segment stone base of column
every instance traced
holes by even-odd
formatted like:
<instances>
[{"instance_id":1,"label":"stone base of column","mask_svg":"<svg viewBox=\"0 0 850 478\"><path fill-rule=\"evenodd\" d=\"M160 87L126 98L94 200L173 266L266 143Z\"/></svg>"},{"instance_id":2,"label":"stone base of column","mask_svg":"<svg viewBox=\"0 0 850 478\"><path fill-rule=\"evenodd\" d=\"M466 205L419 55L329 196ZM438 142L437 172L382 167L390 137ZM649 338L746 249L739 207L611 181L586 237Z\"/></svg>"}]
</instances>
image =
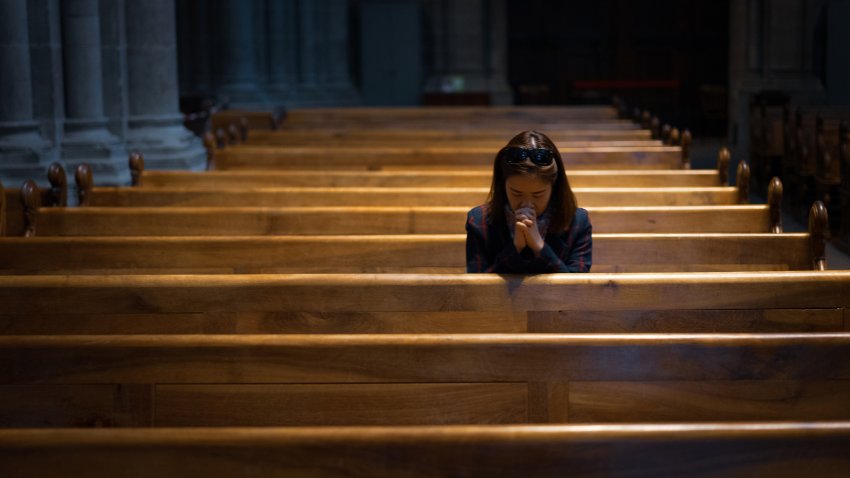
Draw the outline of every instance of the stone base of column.
<instances>
[{"instance_id":1,"label":"stone base of column","mask_svg":"<svg viewBox=\"0 0 850 478\"><path fill-rule=\"evenodd\" d=\"M128 121L127 146L128 151L140 151L144 156L146 169L168 169L201 170L206 169L206 156L201 140L184 127L181 115L169 115L153 117L130 117Z\"/></svg>"},{"instance_id":2,"label":"stone base of column","mask_svg":"<svg viewBox=\"0 0 850 478\"><path fill-rule=\"evenodd\" d=\"M52 158L51 144L37 133L37 124L33 122L0 123L0 177L6 187L19 187L22 182L28 179L36 180L40 184L45 184L47 167Z\"/></svg>"},{"instance_id":3,"label":"stone base of column","mask_svg":"<svg viewBox=\"0 0 850 478\"><path fill-rule=\"evenodd\" d=\"M126 185L130 183L130 174L128 164L128 154L122 142L105 128L101 120L92 121L84 120L66 120L64 127L65 134L61 144L61 159L72 178L74 169L81 163L86 163L91 166L94 180L96 185Z\"/></svg>"}]
</instances>

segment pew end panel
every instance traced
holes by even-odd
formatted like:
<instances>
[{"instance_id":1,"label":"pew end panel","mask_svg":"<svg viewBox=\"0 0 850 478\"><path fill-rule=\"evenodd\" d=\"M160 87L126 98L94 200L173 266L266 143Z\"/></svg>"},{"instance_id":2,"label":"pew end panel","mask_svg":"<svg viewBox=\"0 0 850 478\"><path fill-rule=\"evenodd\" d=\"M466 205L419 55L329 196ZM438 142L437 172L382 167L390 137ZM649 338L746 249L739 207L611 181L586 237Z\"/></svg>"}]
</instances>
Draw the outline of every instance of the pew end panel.
<instances>
[{"instance_id":1,"label":"pew end panel","mask_svg":"<svg viewBox=\"0 0 850 478\"><path fill-rule=\"evenodd\" d=\"M49 166L47 176L51 186L48 192L48 200L45 204L51 207L67 207L67 201L68 191L67 178L64 167L59 162L54 162Z\"/></svg>"},{"instance_id":2,"label":"pew end panel","mask_svg":"<svg viewBox=\"0 0 850 478\"><path fill-rule=\"evenodd\" d=\"M131 174L131 186L138 187L143 185L143 180L145 167L143 154L135 151L130 153L128 163Z\"/></svg>"}]
</instances>

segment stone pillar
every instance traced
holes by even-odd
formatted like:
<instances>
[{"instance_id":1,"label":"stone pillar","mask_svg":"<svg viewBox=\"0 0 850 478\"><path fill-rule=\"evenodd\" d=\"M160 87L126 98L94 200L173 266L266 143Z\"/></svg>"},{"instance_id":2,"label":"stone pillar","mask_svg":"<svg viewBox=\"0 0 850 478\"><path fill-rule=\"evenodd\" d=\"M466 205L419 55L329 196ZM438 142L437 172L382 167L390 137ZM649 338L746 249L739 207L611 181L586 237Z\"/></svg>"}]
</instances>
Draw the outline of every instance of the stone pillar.
<instances>
[{"instance_id":1,"label":"stone pillar","mask_svg":"<svg viewBox=\"0 0 850 478\"><path fill-rule=\"evenodd\" d=\"M65 104L64 137L62 143L62 159L72 168L84 161L91 165L97 182L103 184L127 184L130 178L126 151L121 142L107 130L104 116L100 19L97 0L64 0L62 4L62 26Z\"/></svg>"},{"instance_id":2,"label":"stone pillar","mask_svg":"<svg viewBox=\"0 0 850 478\"><path fill-rule=\"evenodd\" d=\"M349 9L348 0L327 0L328 2L325 19L327 23L323 30L327 36L324 46L325 54L323 58L326 66L326 73L324 77L324 82L327 93L332 103L336 105L350 105L362 103L359 94L354 87L350 71L349 52Z\"/></svg>"},{"instance_id":3,"label":"stone pillar","mask_svg":"<svg viewBox=\"0 0 850 478\"><path fill-rule=\"evenodd\" d=\"M269 82L269 92L275 100L285 103L298 98L297 85L298 81L297 42L297 10L296 0L276 0L269 3L268 26Z\"/></svg>"},{"instance_id":4,"label":"stone pillar","mask_svg":"<svg viewBox=\"0 0 850 478\"><path fill-rule=\"evenodd\" d=\"M322 104L324 96L319 84L319 66L320 62L319 55L320 35L319 26L317 20L322 11L321 6L325 0L299 0L298 10L299 16L299 99L298 103L306 105L313 104Z\"/></svg>"},{"instance_id":5,"label":"stone pillar","mask_svg":"<svg viewBox=\"0 0 850 478\"><path fill-rule=\"evenodd\" d=\"M0 3L0 83L0 173L16 187L18 181L43 176L44 170L41 159L46 155L49 143L40 136L37 124L34 120L31 81L30 47L29 42L27 0L5 0Z\"/></svg>"},{"instance_id":6,"label":"stone pillar","mask_svg":"<svg viewBox=\"0 0 850 478\"><path fill-rule=\"evenodd\" d=\"M220 54L221 81L217 92L222 99L227 98L231 107L250 109L263 109L268 107L268 100L263 94L258 83L258 67L256 57L254 38L255 2L240 0L223 0L220 5Z\"/></svg>"},{"instance_id":7,"label":"stone pillar","mask_svg":"<svg viewBox=\"0 0 850 478\"><path fill-rule=\"evenodd\" d=\"M205 154L200 140L183 127L182 116L179 112L175 10L174 0L146 0L142 2L132 1L126 3L128 94L129 116L128 121L127 144L129 150L135 150L144 154L146 166L151 169L202 169L205 165Z\"/></svg>"},{"instance_id":8,"label":"stone pillar","mask_svg":"<svg viewBox=\"0 0 850 478\"><path fill-rule=\"evenodd\" d=\"M212 46L215 15L210 15L216 4L207 0L176 0L177 10L178 73L180 94L184 96L213 95L213 88L211 62L214 51Z\"/></svg>"}]
</instances>

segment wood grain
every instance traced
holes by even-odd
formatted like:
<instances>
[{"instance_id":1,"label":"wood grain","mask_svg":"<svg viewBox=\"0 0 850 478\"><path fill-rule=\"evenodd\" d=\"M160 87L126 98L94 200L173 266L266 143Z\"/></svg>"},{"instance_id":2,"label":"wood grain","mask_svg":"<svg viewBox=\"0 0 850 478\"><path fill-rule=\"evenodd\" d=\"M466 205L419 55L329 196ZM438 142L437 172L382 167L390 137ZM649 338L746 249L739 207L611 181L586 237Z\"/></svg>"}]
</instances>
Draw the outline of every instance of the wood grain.
<instances>
[{"instance_id":1,"label":"wood grain","mask_svg":"<svg viewBox=\"0 0 850 478\"><path fill-rule=\"evenodd\" d=\"M462 235L422 235L340 236L315 236L152 237L80 238L6 238L0 241L0 272L10 274L106 273L110 271L128 274L163 273L365 273L429 271L463 273L466 269L466 237ZM670 235L633 234L607 235L598 233L594 238L593 270L602 272L689 271L734 271L749 267L755 270L806 270L812 266L808 234L692 234Z\"/></svg>"},{"instance_id":2,"label":"wood grain","mask_svg":"<svg viewBox=\"0 0 850 478\"><path fill-rule=\"evenodd\" d=\"M281 385L256 384L246 385L157 385L156 390L155 426L305 426L337 423L349 425L422 425L485 423L502 424L527 422L527 388L525 383L483 383L461 384L434 383L430 384L303 384Z\"/></svg>"},{"instance_id":3,"label":"wood grain","mask_svg":"<svg viewBox=\"0 0 850 478\"><path fill-rule=\"evenodd\" d=\"M149 207L156 206L240 207L252 206L257 207L381 206L424 207L465 207L469 209L486 201L489 188L437 188L353 187L253 188L237 189L131 188L99 187L92 190L89 206ZM580 205L589 207L658 206L697 206L737 204L737 189L730 187L710 187L706 188L575 188L574 192Z\"/></svg>"},{"instance_id":4,"label":"wood grain","mask_svg":"<svg viewBox=\"0 0 850 478\"><path fill-rule=\"evenodd\" d=\"M445 208L345 207L238 208L232 207L204 208L199 207L137 208L94 207L61 209L39 209L39 236L183 236L192 235L215 236L305 234L462 234L468 211L466 207ZM769 233L769 212L766 206L728 206L588 208L594 233Z\"/></svg>"},{"instance_id":5,"label":"wood grain","mask_svg":"<svg viewBox=\"0 0 850 478\"><path fill-rule=\"evenodd\" d=\"M210 171L202 172L145 170L141 187L150 188L172 187L191 188L296 187L489 187L492 175L490 168L459 170L342 171L327 171L317 175L315 171ZM707 170L638 170L604 171L567 171L571 187L575 188L594 187L713 187L719 185L717 172Z\"/></svg>"},{"instance_id":6,"label":"wood grain","mask_svg":"<svg viewBox=\"0 0 850 478\"><path fill-rule=\"evenodd\" d=\"M528 331L536 333L641 333L666 332L689 333L770 332L839 332L845 330L842 317L848 309L837 308L827 309L775 309L766 304L764 309L730 310L655 310L650 307L641 310L623 311L601 311L593 310L528 312Z\"/></svg>"},{"instance_id":7,"label":"wood grain","mask_svg":"<svg viewBox=\"0 0 850 478\"><path fill-rule=\"evenodd\" d=\"M434 165L481 166L492 164L496 151L490 148L466 149L461 154L454 148L420 148L386 147L378 148L335 147L332 151L326 148L288 147L283 149L272 146L260 146L240 145L220 152L216 156L216 168L224 170L235 169L326 169L330 168L353 169L379 169L388 165L407 167L426 164ZM644 147L609 147L565 148L560 150L566 170L587 169L680 169L682 152L679 146L648 146Z\"/></svg>"},{"instance_id":8,"label":"wood grain","mask_svg":"<svg viewBox=\"0 0 850 478\"><path fill-rule=\"evenodd\" d=\"M626 336L598 335L419 335L159 336L80 336L58 337L29 336L0 338L0 357L9 367L0 376L9 397L30 396L48 418L67 410L75 416L95 416L106 424L143 423L149 415L149 406L137 407L139 417L121 419L102 414L106 399L97 400L88 394L114 396L111 388L89 388L71 408L46 385L157 384L153 396L155 424L185 426L394 424L558 422L605 422L842 419L850 418L850 334L721 335L712 336L663 334ZM27 416L14 415L21 405L14 399L0 415L43 421L36 409Z\"/></svg>"},{"instance_id":9,"label":"wood grain","mask_svg":"<svg viewBox=\"0 0 850 478\"><path fill-rule=\"evenodd\" d=\"M14 304L15 314L47 314L65 310L80 314L223 312L276 312L299 311L327 312L402 311L512 311L602 310L761 309L766 307L783 309L845 308L850 297L850 272L761 272L622 274L560 274L531 276L396 274L352 274L220 275L0 276L0 304Z\"/></svg>"}]
</instances>

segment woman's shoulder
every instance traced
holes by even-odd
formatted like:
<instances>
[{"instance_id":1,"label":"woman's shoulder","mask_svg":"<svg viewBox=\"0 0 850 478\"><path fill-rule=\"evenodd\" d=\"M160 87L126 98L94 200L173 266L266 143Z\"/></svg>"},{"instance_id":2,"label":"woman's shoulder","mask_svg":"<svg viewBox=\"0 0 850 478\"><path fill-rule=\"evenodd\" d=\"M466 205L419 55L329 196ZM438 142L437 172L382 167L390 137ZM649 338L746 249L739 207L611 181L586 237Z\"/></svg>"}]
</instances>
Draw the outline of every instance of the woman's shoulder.
<instances>
[{"instance_id":1,"label":"woman's shoulder","mask_svg":"<svg viewBox=\"0 0 850 478\"><path fill-rule=\"evenodd\" d=\"M489 209L487 204L483 204L475 207L468 211L466 224L467 230L473 229L481 232L479 233L486 235L487 231L486 231L489 226L488 221L488 211Z\"/></svg>"},{"instance_id":2,"label":"woman's shoulder","mask_svg":"<svg viewBox=\"0 0 850 478\"><path fill-rule=\"evenodd\" d=\"M475 220L476 223L479 223L481 219L486 219L488 212L488 204L483 204L473 208L468 211L467 216L468 220Z\"/></svg>"},{"instance_id":3,"label":"woman's shoulder","mask_svg":"<svg viewBox=\"0 0 850 478\"><path fill-rule=\"evenodd\" d=\"M575 236L576 235L581 234L591 228L591 225L588 211L583 208L577 208L574 214L571 222L568 228L563 231L563 234L567 236L571 235Z\"/></svg>"},{"instance_id":4,"label":"woman's shoulder","mask_svg":"<svg viewBox=\"0 0 850 478\"><path fill-rule=\"evenodd\" d=\"M573 220L573 224L579 225L584 224L589 224L589 215L587 210L580 207L576 209Z\"/></svg>"}]
</instances>

